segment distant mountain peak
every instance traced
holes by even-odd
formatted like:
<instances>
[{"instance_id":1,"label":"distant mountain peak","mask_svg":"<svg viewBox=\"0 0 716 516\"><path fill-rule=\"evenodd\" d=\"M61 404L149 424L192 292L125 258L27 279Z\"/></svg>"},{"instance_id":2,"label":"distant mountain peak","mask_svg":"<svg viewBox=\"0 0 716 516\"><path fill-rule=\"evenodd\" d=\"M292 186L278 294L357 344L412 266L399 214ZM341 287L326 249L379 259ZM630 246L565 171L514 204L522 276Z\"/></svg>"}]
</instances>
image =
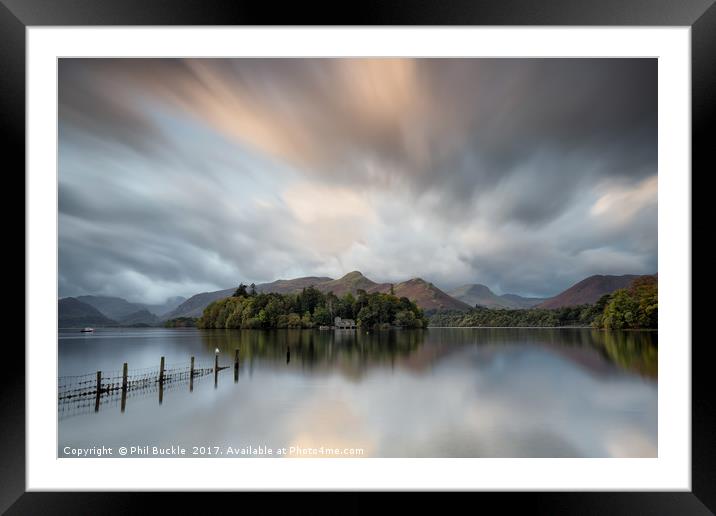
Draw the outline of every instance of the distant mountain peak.
<instances>
[{"instance_id":1,"label":"distant mountain peak","mask_svg":"<svg viewBox=\"0 0 716 516\"><path fill-rule=\"evenodd\" d=\"M504 308L509 309L528 308L545 300L541 298L527 298L513 294L506 294L499 296L492 291L489 287L483 284L476 283L461 286L449 292L450 295L472 306L481 306L489 308Z\"/></svg>"},{"instance_id":2,"label":"distant mountain peak","mask_svg":"<svg viewBox=\"0 0 716 516\"><path fill-rule=\"evenodd\" d=\"M433 284L419 277L415 277L399 283L397 284L402 285L426 285L433 286Z\"/></svg>"},{"instance_id":3,"label":"distant mountain peak","mask_svg":"<svg viewBox=\"0 0 716 516\"><path fill-rule=\"evenodd\" d=\"M469 292L478 293L486 293L493 294L494 296L494 292L487 286L483 284L469 284L471 285L467 285L463 288L467 287L467 291Z\"/></svg>"},{"instance_id":4,"label":"distant mountain peak","mask_svg":"<svg viewBox=\"0 0 716 516\"><path fill-rule=\"evenodd\" d=\"M447 309L464 311L470 308L470 306L459 300L447 294L441 290L432 283L428 282L421 278L417 277L394 285L393 287L394 295L401 297L406 297L416 302L416 304L425 310L443 310Z\"/></svg>"},{"instance_id":5,"label":"distant mountain peak","mask_svg":"<svg viewBox=\"0 0 716 516\"><path fill-rule=\"evenodd\" d=\"M73 297L66 297L58 300L58 328L72 328L88 326L108 326L116 324L115 321L107 317L94 307Z\"/></svg>"}]
</instances>

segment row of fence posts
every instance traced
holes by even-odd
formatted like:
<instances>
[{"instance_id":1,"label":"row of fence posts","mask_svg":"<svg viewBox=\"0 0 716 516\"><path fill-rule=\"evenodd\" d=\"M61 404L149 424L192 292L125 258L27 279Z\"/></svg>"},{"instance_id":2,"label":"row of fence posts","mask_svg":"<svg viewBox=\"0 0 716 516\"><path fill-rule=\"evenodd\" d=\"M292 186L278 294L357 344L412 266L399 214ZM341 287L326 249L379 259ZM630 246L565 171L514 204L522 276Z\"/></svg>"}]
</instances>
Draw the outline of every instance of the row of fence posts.
<instances>
[{"instance_id":1,"label":"row of fence posts","mask_svg":"<svg viewBox=\"0 0 716 516\"><path fill-rule=\"evenodd\" d=\"M126 407L126 400L128 388L128 363L123 363L122 383L121 390L122 394L121 399L121 412L124 412ZM163 388L165 372L165 358L163 355L160 359L159 378L158 377L159 390L159 404L163 403ZM102 388L102 372L97 370L96 384L95 412L99 411ZM215 353L214 372L214 387L217 388L218 384L218 374L219 370L228 368L219 366L219 352ZM190 362L189 387L190 392L193 392L193 380L195 372L195 357L191 355ZM236 347L234 361L234 380L237 384L239 375L239 348Z\"/></svg>"}]
</instances>

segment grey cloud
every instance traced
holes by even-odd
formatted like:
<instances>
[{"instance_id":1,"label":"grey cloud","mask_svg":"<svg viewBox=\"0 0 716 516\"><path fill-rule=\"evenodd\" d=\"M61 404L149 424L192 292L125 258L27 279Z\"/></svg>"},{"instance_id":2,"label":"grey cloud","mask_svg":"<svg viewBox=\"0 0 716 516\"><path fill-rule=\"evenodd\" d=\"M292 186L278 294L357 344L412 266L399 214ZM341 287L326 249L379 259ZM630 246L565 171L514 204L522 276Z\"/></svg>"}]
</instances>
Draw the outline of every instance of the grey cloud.
<instances>
[{"instance_id":1,"label":"grey cloud","mask_svg":"<svg viewBox=\"0 0 716 516\"><path fill-rule=\"evenodd\" d=\"M253 184L280 169L315 184L336 186L367 193L398 192L406 199L404 218L413 217L411 210L429 210L441 230L478 221L514 243L496 250L460 248L460 259L472 276L427 269L406 272L458 282L480 282L523 293L549 295L581 274L606 272L580 256L590 249L608 249L636 264L656 265L656 210L642 212L627 224L604 227L581 215L578 221L564 219L580 203L592 202L600 184L611 179L631 185L657 173L657 64L655 59L436 59L402 60L292 59L181 60L163 59L61 59L59 65L60 203L60 245L61 295L124 288L135 297L145 295L136 287L112 280L113 271L131 271L186 296L198 285L223 288L241 279L272 280L279 270L325 275L327 263L342 263L346 256L320 257L301 240L307 231L274 192L271 210L250 209L240 187L231 184L238 177ZM385 262L398 260L391 245L371 250ZM421 249L418 236L406 235L400 250ZM422 236L439 244L440 234ZM181 138L183 124L192 137ZM349 271L361 264L344 263Z\"/></svg>"}]
</instances>

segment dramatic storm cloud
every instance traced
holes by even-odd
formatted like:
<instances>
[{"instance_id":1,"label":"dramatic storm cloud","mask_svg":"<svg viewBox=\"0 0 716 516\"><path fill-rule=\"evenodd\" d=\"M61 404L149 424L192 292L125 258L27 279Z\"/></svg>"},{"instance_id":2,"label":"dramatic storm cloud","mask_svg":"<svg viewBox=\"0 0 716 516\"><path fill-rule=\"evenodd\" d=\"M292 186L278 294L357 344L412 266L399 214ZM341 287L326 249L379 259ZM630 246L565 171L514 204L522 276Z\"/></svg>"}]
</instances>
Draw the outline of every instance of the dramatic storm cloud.
<instances>
[{"instance_id":1,"label":"dramatic storm cloud","mask_svg":"<svg viewBox=\"0 0 716 516\"><path fill-rule=\"evenodd\" d=\"M657 62L653 59L234 59L165 60L145 59L61 59L59 66L59 295L102 294L149 302L237 285L306 275L339 276L356 268L377 281L397 281L418 275L446 289L468 283L484 283L501 293L550 296L590 274L655 273L657 266Z\"/></svg>"}]
</instances>

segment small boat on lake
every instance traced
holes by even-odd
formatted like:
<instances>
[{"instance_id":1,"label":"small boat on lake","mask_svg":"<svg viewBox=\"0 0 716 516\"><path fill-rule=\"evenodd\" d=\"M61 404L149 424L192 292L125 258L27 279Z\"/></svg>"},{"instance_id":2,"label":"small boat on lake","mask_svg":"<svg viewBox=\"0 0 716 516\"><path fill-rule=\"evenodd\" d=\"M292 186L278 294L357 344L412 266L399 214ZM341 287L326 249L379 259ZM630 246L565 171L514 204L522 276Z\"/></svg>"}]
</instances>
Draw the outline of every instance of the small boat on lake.
<instances>
[{"instance_id":1,"label":"small boat on lake","mask_svg":"<svg viewBox=\"0 0 716 516\"><path fill-rule=\"evenodd\" d=\"M94 331L94 329L90 327L86 327L81 330L82 333L93 333Z\"/></svg>"}]
</instances>

